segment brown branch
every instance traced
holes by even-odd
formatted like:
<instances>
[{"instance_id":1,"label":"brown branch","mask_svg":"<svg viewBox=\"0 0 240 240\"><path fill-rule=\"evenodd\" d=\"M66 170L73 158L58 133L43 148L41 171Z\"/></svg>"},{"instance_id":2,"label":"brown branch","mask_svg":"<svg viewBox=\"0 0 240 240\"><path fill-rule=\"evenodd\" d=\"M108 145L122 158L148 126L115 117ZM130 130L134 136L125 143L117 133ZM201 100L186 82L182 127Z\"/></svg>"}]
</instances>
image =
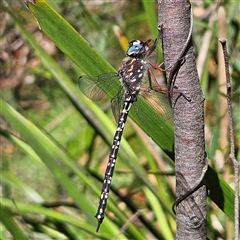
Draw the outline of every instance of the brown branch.
<instances>
[{"instance_id":1,"label":"brown branch","mask_svg":"<svg viewBox=\"0 0 240 240\"><path fill-rule=\"evenodd\" d=\"M188 43L188 37L191 30L191 6L188 0L162 1L159 0L159 25L161 26L164 61L167 75L171 82L172 88L171 100L174 113L175 137L175 153L176 175L176 195L178 200L180 200L176 213L177 223L177 239L206 239L206 190L205 181L195 190L196 183L202 178L203 170L206 166L204 134L204 97L200 85L196 67L194 47L191 38ZM183 199L181 197L188 192L187 197ZM193 189L195 191L188 191Z\"/></svg>"},{"instance_id":2,"label":"brown branch","mask_svg":"<svg viewBox=\"0 0 240 240\"><path fill-rule=\"evenodd\" d=\"M226 78L227 97L228 117L229 124L230 140L230 152L229 156L232 161L234 169L235 189L235 195L234 206L235 214L234 218L235 222L235 240L238 240L239 234L239 168L240 166L235 157L235 152L234 131L234 126L232 109L231 96L231 86L229 69L228 52L227 53L226 39L219 39L220 44L221 42L223 52L225 68Z\"/></svg>"}]
</instances>

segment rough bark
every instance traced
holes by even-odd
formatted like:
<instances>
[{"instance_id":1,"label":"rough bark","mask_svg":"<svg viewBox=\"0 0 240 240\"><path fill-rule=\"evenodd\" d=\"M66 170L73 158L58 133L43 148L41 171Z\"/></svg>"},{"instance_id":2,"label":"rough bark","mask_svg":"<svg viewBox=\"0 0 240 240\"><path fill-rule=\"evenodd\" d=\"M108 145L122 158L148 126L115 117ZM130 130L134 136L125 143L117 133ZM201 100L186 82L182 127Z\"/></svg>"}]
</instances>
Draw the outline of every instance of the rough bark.
<instances>
[{"instance_id":1,"label":"rough bark","mask_svg":"<svg viewBox=\"0 0 240 240\"><path fill-rule=\"evenodd\" d=\"M196 67L194 46L191 39L185 51L184 57L176 68L171 82L174 86L171 96L172 107L174 112L175 140L176 185L176 195L177 199L186 193L190 189L194 187L199 180L203 172L204 167L206 164L205 155L204 132L204 97L201 88ZM167 76L171 75L172 67L178 59L181 51L184 47L188 36L191 22L191 8L188 0L163 1L159 0L159 24L162 25L162 43L165 67ZM177 231L176 239L206 239L206 187L204 181L200 188L195 191L178 205L176 213Z\"/></svg>"}]
</instances>

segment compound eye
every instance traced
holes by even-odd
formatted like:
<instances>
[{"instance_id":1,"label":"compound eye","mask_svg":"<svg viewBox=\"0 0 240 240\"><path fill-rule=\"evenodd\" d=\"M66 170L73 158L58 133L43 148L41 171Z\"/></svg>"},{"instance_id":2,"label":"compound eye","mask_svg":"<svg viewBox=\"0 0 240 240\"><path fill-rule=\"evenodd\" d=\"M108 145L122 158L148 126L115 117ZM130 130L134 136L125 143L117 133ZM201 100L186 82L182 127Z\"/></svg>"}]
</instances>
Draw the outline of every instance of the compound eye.
<instances>
[{"instance_id":1,"label":"compound eye","mask_svg":"<svg viewBox=\"0 0 240 240\"><path fill-rule=\"evenodd\" d=\"M141 49L141 44L139 44L131 46L128 50L128 54L129 52L130 54L135 52L139 50L140 47Z\"/></svg>"},{"instance_id":2,"label":"compound eye","mask_svg":"<svg viewBox=\"0 0 240 240\"><path fill-rule=\"evenodd\" d=\"M129 47L127 53L128 56L135 56L141 53L143 49L143 45L141 41L137 40L134 40L130 42Z\"/></svg>"}]
</instances>

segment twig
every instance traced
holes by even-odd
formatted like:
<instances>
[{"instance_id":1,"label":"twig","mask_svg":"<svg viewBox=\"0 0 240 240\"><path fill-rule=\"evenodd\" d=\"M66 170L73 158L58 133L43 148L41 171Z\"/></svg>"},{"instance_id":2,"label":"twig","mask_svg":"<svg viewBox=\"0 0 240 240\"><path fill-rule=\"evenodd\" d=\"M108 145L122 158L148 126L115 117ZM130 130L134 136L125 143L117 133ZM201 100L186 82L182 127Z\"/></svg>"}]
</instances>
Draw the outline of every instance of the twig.
<instances>
[{"instance_id":1,"label":"twig","mask_svg":"<svg viewBox=\"0 0 240 240\"><path fill-rule=\"evenodd\" d=\"M119 236L124 233L129 226L141 215L142 211L140 210L138 210L135 214L130 217L128 221L124 224L120 231L118 235L115 236L113 240L119 239L118 238Z\"/></svg>"},{"instance_id":2,"label":"twig","mask_svg":"<svg viewBox=\"0 0 240 240\"><path fill-rule=\"evenodd\" d=\"M234 218L235 222L235 240L238 240L239 232L239 168L240 166L235 157L235 151L234 134L234 130L233 123L234 125L233 118L232 110L231 97L231 84L230 80L229 67L228 54L226 44L226 39L222 38L224 39L219 39L220 44L221 43L223 51L225 67L226 77L227 97L228 114L229 120L230 141L230 152L229 156L232 161L234 169L235 189L235 197L234 204L235 214Z\"/></svg>"}]
</instances>

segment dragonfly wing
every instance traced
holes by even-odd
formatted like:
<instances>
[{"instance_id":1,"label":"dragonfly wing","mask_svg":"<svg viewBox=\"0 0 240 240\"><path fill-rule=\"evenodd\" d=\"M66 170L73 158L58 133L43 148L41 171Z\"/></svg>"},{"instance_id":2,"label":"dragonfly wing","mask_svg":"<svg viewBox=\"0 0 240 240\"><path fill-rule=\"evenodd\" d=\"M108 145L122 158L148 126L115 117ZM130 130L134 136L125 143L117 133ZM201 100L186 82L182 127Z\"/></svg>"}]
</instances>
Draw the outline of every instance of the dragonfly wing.
<instances>
[{"instance_id":1,"label":"dragonfly wing","mask_svg":"<svg viewBox=\"0 0 240 240\"><path fill-rule=\"evenodd\" d=\"M169 100L168 91L167 92L167 87L165 87L161 89L151 90L148 88L144 89L143 87L139 97L139 98L143 98L147 101L151 108L155 110L156 114L161 115L162 120L159 122L164 122L172 118L173 114ZM159 123L158 117L157 119L157 115L150 113L149 108L149 106L144 105L136 103L136 105L134 102L134 109L139 118L142 122L146 122L149 124L154 124Z\"/></svg>"},{"instance_id":2,"label":"dragonfly wing","mask_svg":"<svg viewBox=\"0 0 240 240\"><path fill-rule=\"evenodd\" d=\"M111 91L114 87L116 84L116 80L118 80L118 77L116 73L115 72L113 73L105 73L98 76L90 76L84 75L79 77L78 82L79 87L85 96L93 100L94 101L99 101L106 95L104 91L101 88L102 85L107 86L103 89L105 89L105 91Z\"/></svg>"},{"instance_id":3,"label":"dragonfly wing","mask_svg":"<svg viewBox=\"0 0 240 240\"><path fill-rule=\"evenodd\" d=\"M119 90L118 94L112 98L111 103L111 108L116 122L118 123L121 110L123 106L124 102L124 90L122 86Z\"/></svg>"}]
</instances>

